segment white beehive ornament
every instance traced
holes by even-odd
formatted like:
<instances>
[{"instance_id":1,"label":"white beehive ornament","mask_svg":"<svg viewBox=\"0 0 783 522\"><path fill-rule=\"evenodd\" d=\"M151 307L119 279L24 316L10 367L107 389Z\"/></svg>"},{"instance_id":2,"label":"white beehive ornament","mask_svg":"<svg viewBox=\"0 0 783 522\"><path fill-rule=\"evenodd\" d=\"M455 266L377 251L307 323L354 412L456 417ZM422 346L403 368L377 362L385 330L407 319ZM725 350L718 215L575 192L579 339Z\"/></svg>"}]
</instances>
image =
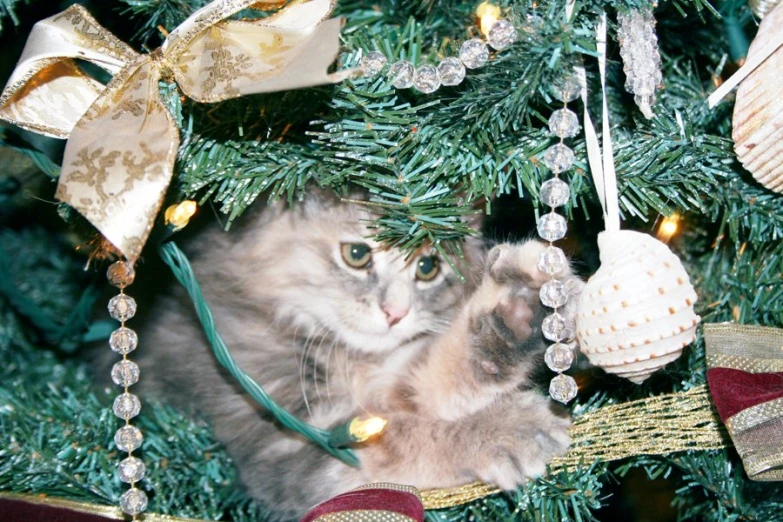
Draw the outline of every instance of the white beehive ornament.
<instances>
[{"instance_id":1,"label":"white beehive ornament","mask_svg":"<svg viewBox=\"0 0 783 522\"><path fill-rule=\"evenodd\" d=\"M732 136L735 142L735 151L740 162L754 177L760 183L769 189L778 192L783 192L783 111L781 111L781 98L783 98L783 83L781 83L781 73L783 69L783 47L780 47L743 80L737 91L734 111ZM783 1L777 7L765 16L748 51L748 61L779 37L783 27Z\"/></svg>"},{"instance_id":2,"label":"white beehive ornament","mask_svg":"<svg viewBox=\"0 0 783 522\"><path fill-rule=\"evenodd\" d=\"M584 126L588 160L596 189L602 206L606 231L598 235L601 266L583 288L577 310L576 327L580 349L594 365L638 383L663 366L679 357L684 347L694 340L696 327L700 319L692 310L697 297L681 262L663 243L648 235L637 232L620 230L619 197L613 155L606 89L606 18L604 13L597 29L596 45L603 98L602 111L602 147L589 117L586 87L581 90L585 108Z\"/></svg>"},{"instance_id":3,"label":"white beehive ornament","mask_svg":"<svg viewBox=\"0 0 783 522\"><path fill-rule=\"evenodd\" d=\"M581 350L593 364L639 384L649 375L680 356L684 347L694 340L696 327L701 319L692 310L697 297L681 262L666 245L651 236L633 231L605 231L598 236L601 264L600 268L588 281L581 294L576 321L577 336Z\"/></svg>"}]
</instances>

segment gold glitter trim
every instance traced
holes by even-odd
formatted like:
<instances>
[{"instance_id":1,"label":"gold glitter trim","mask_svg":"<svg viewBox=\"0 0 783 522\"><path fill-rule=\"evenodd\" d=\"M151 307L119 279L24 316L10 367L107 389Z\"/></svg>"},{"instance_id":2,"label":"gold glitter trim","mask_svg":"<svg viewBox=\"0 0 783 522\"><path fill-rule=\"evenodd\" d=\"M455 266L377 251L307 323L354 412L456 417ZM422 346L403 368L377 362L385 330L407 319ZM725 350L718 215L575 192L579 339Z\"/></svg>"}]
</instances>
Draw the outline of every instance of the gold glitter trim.
<instances>
[{"instance_id":1,"label":"gold glitter trim","mask_svg":"<svg viewBox=\"0 0 783 522\"><path fill-rule=\"evenodd\" d=\"M774 455L761 458L745 458L744 465L747 473L752 480L759 481L778 481L783 480L783 451Z\"/></svg>"},{"instance_id":2,"label":"gold glitter trim","mask_svg":"<svg viewBox=\"0 0 783 522\"><path fill-rule=\"evenodd\" d=\"M733 436L739 432L752 428L762 423L782 417L783 417L783 398L779 398L750 407L743 410L730 417L726 421L726 426L730 434Z\"/></svg>"},{"instance_id":3,"label":"gold glitter trim","mask_svg":"<svg viewBox=\"0 0 783 522\"><path fill-rule=\"evenodd\" d=\"M315 519L315 522L416 522L413 518L395 512L384 510L353 510L330 513L322 515Z\"/></svg>"},{"instance_id":4,"label":"gold glitter trim","mask_svg":"<svg viewBox=\"0 0 783 522\"><path fill-rule=\"evenodd\" d=\"M766 373L783 371L783 336L780 329L753 325L740 325L732 323L704 324L704 335L707 352L707 367L723 367L741 370L750 373Z\"/></svg>"},{"instance_id":5,"label":"gold glitter trim","mask_svg":"<svg viewBox=\"0 0 783 522\"><path fill-rule=\"evenodd\" d=\"M352 491L358 491L372 489L384 489L402 492L415 495L420 500L422 500L419 490L413 486L394 483L386 482L380 482L376 483L372 483L361 486Z\"/></svg>"},{"instance_id":6,"label":"gold glitter trim","mask_svg":"<svg viewBox=\"0 0 783 522\"><path fill-rule=\"evenodd\" d=\"M0 499L5 499L69 510L80 513L94 515L116 520L126 521L129 518L123 514L122 510L118 507L97 505L76 501L42 495L6 493L0 491ZM139 522L204 522L198 519L183 518L167 515L148 513L143 514L138 517Z\"/></svg>"},{"instance_id":7,"label":"gold glitter trim","mask_svg":"<svg viewBox=\"0 0 783 522\"><path fill-rule=\"evenodd\" d=\"M762 359L715 353L707 353L707 367L714 368L718 367L735 369L750 373L768 373L783 372L783 359Z\"/></svg>"}]
</instances>

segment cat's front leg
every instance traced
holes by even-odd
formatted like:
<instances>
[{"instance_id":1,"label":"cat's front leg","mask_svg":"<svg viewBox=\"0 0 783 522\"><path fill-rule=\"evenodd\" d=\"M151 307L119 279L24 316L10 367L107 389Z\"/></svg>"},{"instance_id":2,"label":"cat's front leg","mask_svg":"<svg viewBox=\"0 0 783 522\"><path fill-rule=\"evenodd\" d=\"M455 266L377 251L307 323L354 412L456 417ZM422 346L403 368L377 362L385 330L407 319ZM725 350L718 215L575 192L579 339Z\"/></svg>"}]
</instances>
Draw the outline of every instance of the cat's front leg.
<instances>
[{"instance_id":1,"label":"cat's front leg","mask_svg":"<svg viewBox=\"0 0 783 522\"><path fill-rule=\"evenodd\" d=\"M489 252L480 284L448 331L439 338L411 368L410 376L400 382L398 393L399 407L420 411L437 418L455 420L478 411L492 404L499 396L525 384L533 366L548 344L541 332L541 323L549 312L541 306L538 294L540 286L550 278L537 269L538 254L547 246L539 242L529 241L521 244L505 244L497 246ZM565 280L571 294L568 305L559 311L567 317L573 316L576 297L583 284L567 268L559 277Z\"/></svg>"},{"instance_id":2,"label":"cat's front leg","mask_svg":"<svg viewBox=\"0 0 783 522\"><path fill-rule=\"evenodd\" d=\"M532 391L515 391L506 394L485 409L454 421L435 419L411 412L389 413L387 428L378 440L369 443L359 452L365 476L372 481L389 481L415 485L421 488L439 488L456 486L478 480L509 490L514 489L526 479L541 476L552 458L565 452L570 442L567 430L570 423L566 415L548 400Z\"/></svg>"}]
</instances>

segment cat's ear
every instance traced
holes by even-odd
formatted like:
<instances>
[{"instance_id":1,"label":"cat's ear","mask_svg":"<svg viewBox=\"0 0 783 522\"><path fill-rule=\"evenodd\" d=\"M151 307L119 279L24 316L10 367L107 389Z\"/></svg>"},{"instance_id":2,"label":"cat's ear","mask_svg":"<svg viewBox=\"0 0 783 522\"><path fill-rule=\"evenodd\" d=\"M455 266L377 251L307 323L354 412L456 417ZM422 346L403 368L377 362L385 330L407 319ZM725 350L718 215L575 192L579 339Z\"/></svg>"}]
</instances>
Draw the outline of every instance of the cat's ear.
<instances>
[{"instance_id":1,"label":"cat's ear","mask_svg":"<svg viewBox=\"0 0 783 522\"><path fill-rule=\"evenodd\" d=\"M299 207L306 217L314 217L321 214L325 211L334 207L340 204L340 197L331 189L312 186L307 188L303 201L294 206Z\"/></svg>"}]
</instances>

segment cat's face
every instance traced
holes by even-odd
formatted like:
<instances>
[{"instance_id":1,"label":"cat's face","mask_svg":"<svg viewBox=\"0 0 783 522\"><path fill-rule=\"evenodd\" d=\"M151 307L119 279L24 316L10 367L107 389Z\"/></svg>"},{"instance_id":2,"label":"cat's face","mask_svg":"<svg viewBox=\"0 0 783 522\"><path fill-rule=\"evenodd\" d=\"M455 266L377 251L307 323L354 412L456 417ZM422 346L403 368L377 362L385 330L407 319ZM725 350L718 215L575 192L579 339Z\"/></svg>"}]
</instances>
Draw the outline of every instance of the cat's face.
<instances>
[{"instance_id":1,"label":"cat's face","mask_svg":"<svg viewBox=\"0 0 783 522\"><path fill-rule=\"evenodd\" d=\"M400 251L387 249L369 239L371 232L365 224L372 216L360 205L316 199L284 212L263 227L253 254L263 266L257 290L259 297L273 295L279 320L292 322L305 336L318 329L327 331L354 350L366 352L385 352L424 334L442 332L450 322L465 289L447 262L439 257L433 249L424 249L407 259Z\"/></svg>"}]
</instances>

